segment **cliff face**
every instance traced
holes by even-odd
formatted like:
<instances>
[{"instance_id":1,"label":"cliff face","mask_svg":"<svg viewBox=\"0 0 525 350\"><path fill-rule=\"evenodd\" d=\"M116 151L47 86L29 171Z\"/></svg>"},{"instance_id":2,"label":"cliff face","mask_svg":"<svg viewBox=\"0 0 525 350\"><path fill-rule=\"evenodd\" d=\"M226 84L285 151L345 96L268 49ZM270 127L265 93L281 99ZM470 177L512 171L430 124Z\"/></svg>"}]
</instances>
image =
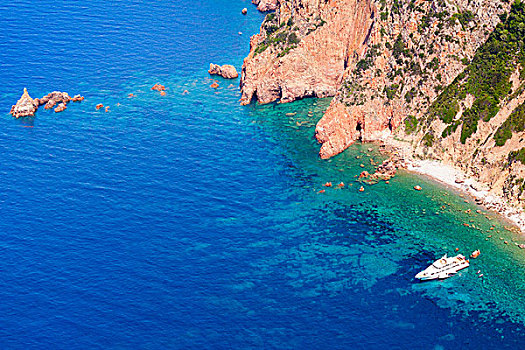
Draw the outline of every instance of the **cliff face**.
<instances>
[{"instance_id":1,"label":"cliff face","mask_svg":"<svg viewBox=\"0 0 525 350\"><path fill-rule=\"evenodd\" d=\"M328 158L340 153L355 141L387 140L402 146L407 154L424 159L436 159L459 168L486 184L491 191L521 205L525 198L525 7L520 1L492 0L277 0L277 12L267 15L260 33L252 37L250 54L245 60L241 75L242 104L248 104L253 98L264 104L273 101L288 102L307 96L335 96L316 128L316 137L321 144L320 157Z\"/></svg>"},{"instance_id":2,"label":"cliff face","mask_svg":"<svg viewBox=\"0 0 525 350\"><path fill-rule=\"evenodd\" d=\"M411 143L416 157L438 159L459 168L487 185L494 194L501 195L521 206L525 198L525 40L525 5L517 1L506 15L501 16L502 21L490 35L488 39L477 51L473 59L451 84L444 88L425 113L407 123L397 134Z\"/></svg>"},{"instance_id":3,"label":"cliff face","mask_svg":"<svg viewBox=\"0 0 525 350\"><path fill-rule=\"evenodd\" d=\"M424 115L443 87L449 85L472 58L476 50L486 39L500 20L499 16L511 6L503 1L410 1L406 0L386 1L377 3L380 13L376 19L369 39L366 43L366 49L349 72L326 113L316 127L316 137L322 144L320 154L321 158L328 158L341 152L358 139L368 141L381 139L389 135L398 128L405 117L410 115L417 117Z\"/></svg>"},{"instance_id":4,"label":"cliff face","mask_svg":"<svg viewBox=\"0 0 525 350\"><path fill-rule=\"evenodd\" d=\"M423 114L438 94L440 87L448 85L462 70L499 21L499 15L508 11L510 4L503 0L452 1L394 0L276 0L276 13L268 14L259 33L251 38L251 50L243 65L241 75L241 104L249 104L254 98L261 103L293 101L298 98L336 96L316 130L316 137L322 145L320 152L321 158L328 158L341 152L357 140L375 140L385 137L398 127L405 116Z\"/></svg>"},{"instance_id":5,"label":"cliff face","mask_svg":"<svg viewBox=\"0 0 525 350\"><path fill-rule=\"evenodd\" d=\"M377 14L377 10L371 0L279 0L276 12L268 15L261 27L260 33L252 37L250 53L244 62L241 74L241 104L248 104L255 97L260 103L267 103L277 100L281 102L290 102L298 98L313 96L318 97L334 96L349 66L355 65L355 61L363 52L372 25Z\"/></svg>"}]
</instances>

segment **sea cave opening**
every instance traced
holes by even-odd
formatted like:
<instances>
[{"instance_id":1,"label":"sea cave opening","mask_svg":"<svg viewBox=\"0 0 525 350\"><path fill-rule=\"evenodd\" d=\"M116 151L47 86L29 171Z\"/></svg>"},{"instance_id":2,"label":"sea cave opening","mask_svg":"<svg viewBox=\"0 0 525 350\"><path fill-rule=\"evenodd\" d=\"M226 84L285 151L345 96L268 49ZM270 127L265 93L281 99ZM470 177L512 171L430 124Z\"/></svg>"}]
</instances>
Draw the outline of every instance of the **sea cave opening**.
<instances>
[{"instance_id":1,"label":"sea cave opening","mask_svg":"<svg viewBox=\"0 0 525 350\"><path fill-rule=\"evenodd\" d=\"M359 133L358 136L357 140L360 141L362 141L362 136L363 130L361 122L357 122L356 129L357 132Z\"/></svg>"}]
</instances>

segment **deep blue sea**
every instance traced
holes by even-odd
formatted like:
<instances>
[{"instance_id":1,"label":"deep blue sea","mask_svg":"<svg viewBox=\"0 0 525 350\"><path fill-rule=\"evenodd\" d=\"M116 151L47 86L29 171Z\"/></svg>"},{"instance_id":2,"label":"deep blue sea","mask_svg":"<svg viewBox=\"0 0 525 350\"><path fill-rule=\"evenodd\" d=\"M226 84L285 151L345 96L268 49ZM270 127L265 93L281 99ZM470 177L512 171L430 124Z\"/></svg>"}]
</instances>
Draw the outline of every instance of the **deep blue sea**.
<instances>
[{"instance_id":1,"label":"deep blue sea","mask_svg":"<svg viewBox=\"0 0 525 350\"><path fill-rule=\"evenodd\" d=\"M289 104L239 106L239 81L217 78L219 89L210 89L209 63L234 64L239 71L249 50L249 37L257 32L264 16L248 0L182 1L43 1L15 0L0 3L0 349L523 349L525 345L525 251L516 248L525 238L503 228L508 224L442 185L403 171L388 184L368 185L361 193L355 175L383 158L374 145L356 145L329 161L320 160L313 130L330 100L309 99ZM33 98L58 90L86 96L82 103L70 103L62 114L40 109L34 118L14 119L8 113L26 86ZM465 255L478 248L483 252L467 269L445 281L418 283L413 276L444 253L453 254L456 247ZM166 97L150 89L156 82L166 86ZM343 189L322 187L326 181L346 183ZM109 112L94 109L98 102L110 107ZM416 183L424 188L420 193L411 190ZM239 14L247 6L248 16Z\"/></svg>"}]
</instances>

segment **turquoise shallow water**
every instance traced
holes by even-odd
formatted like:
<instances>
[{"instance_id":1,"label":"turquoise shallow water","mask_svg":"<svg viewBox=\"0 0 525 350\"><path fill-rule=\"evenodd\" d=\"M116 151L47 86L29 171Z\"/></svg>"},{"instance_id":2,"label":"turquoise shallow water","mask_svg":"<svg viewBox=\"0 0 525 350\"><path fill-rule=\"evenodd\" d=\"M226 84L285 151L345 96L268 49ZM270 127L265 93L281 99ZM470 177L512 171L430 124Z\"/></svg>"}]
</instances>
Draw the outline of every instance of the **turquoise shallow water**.
<instances>
[{"instance_id":1,"label":"turquoise shallow water","mask_svg":"<svg viewBox=\"0 0 525 350\"><path fill-rule=\"evenodd\" d=\"M330 100L308 100L285 104L239 106L238 80L217 79L220 87L215 91L206 72L209 62L232 63L239 69L248 49L249 35L256 32L263 17L247 1L143 2L42 2L37 9L29 0L0 5L0 16L4 28L0 36L0 105L6 106L0 122L0 249L2 256L0 263L0 347L5 348L343 348L445 349L454 348L515 349L524 345L525 252L512 244L525 239L504 229L506 224L489 212L487 218L474 212L478 208L447 188L428 179L401 171L389 184L366 186L363 193L354 177L364 169L371 171L369 158L382 159L375 145L355 145L330 161L319 160L312 132ZM15 120L6 113L26 85L34 97L56 89L85 95L85 102L71 105L61 114L40 110L35 119ZM441 282L418 283L412 276L444 253L453 254L456 247L465 254L479 248L483 254L457 276ZM165 98L149 89L157 81L168 87ZM345 189L323 188L326 181L346 183ZM97 102L110 106L110 113L94 110ZM243 7L250 8L247 17L238 14ZM424 188L420 193L411 189L416 183ZM480 269L486 278L476 277Z\"/></svg>"}]
</instances>

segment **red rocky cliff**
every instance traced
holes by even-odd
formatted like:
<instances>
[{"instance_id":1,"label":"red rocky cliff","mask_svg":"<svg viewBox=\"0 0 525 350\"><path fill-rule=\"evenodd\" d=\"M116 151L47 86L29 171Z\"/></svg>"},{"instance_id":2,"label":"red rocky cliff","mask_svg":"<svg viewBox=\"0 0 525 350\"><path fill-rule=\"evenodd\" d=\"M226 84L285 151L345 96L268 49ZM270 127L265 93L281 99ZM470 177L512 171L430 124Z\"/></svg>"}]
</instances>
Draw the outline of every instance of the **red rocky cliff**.
<instances>
[{"instance_id":1,"label":"red rocky cliff","mask_svg":"<svg viewBox=\"0 0 525 350\"><path fill-rule=\"evenodd\" d=\"M260 33L252 37L250 54L244 62L241 74L241 104L248 104L254 99L264 104L274 101L289 102L299 98L336 96L316 128L316 136L321 144L320 157L328 158L341 152L356 140L371 141L387 137L397 131L406 117L410 115L418 119L422 118L443 87L449 85L472 58L476 50L485 40L500 20L500 16L509 9L511 3L504 0L481 0L474 2L463 0L437 2L417 0L278 0L276 12L267 16L261 27Z\"/></svg>"},{"instance_id":2,"label":"red rocky cliff","mask_svg":"<svg viewBox=\"0 0 525 350\"><path fill-rule=\"evenodd\" d=\"M281 102L290 102L302 97L326 97L335 95L348 67L353 65L363 50L377 11L370 0L341 0L337 1L307 0L280 0L275 14L268 14L259 34L251 37L251 50L243 65L241 75L241 104L248 104L255 97L260 103L267 103L277 100Z\"/></svg>"}]
</instances>

